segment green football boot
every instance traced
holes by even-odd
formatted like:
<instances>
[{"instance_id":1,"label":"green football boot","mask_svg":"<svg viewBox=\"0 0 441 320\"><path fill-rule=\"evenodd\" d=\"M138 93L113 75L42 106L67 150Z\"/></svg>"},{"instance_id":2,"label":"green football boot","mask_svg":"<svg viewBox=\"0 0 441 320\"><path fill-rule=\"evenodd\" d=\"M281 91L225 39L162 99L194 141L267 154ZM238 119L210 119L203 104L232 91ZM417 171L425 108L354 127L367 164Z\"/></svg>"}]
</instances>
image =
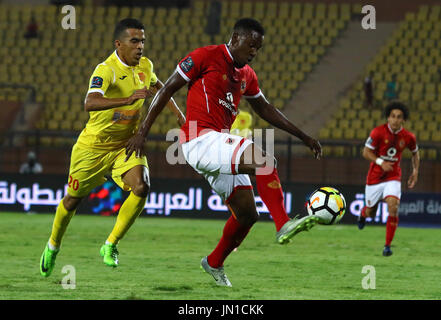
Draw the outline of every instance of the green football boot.
<instances>
[{"instance_id":1,"label":"green football boot","mask_svg":"<svg viewBox=\"0 0 441 320\"><path fill-rule=\"evenodd\" d=\"M112 244L105 244L101 247L100 252L100 254L103 258L103 262L107 265L113 267L117 267L118 265L118 251L116 245Z\"/></svg>"},{"instance_id":2,"label":"green football boot","mask_svg":"<svg viewBox=\"0 0 441 320\"><path fill-rule=\"evenodd\" d=\"M300 232L304 231L308 231L315 225L319 222L319 218L315 216L307 216L299 219L296 217L292 219L285 223L281 229L276 233L276 242L280 244L285 244L289 243L294 236Z\"/></svg>"},{"instance_id":3,"label":"green football boot","mask_svg":"<svg viewBox=\"0 0 441 320\"><path fill-rule=\"evenodd\" d=\"M45 277L48 277L52 272L54 268L55 264L56 257L59 251L60 250L51 250L47 244L41 256L40 261L40 274Z\"/></svg>"}]
</instances>

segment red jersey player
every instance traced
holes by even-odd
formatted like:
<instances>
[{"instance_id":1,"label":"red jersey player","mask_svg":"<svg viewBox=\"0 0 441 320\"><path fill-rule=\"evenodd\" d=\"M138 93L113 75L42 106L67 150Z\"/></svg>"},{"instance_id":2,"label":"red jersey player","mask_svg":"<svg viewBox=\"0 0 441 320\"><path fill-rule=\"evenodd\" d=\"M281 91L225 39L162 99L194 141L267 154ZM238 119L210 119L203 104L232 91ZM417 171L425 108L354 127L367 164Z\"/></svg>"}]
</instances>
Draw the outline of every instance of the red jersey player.
<instances>
[{"instance_id":1,"label":"red jersey player","mask_svg":"<svg viewBox=\"0 0 441 320\"><path fill-rule=\"evenodd\" d=\"M417 145L415 135L402 127L409 116L409 112L406 106L399 102L392 102L386 107L385 112L387 119L387 123L373 129L365 144L363 153L363 157L371 162L367 177L365 193L365 206L362 210L358 222L359 229L363 229L366 217L375 217L379 202L383 200L387 203L389 214L386 226L386 238L383 255L388 256L393 255L390 246L392 241L398 224L398 211L401 194L401 169L400 164L402 151L407 147L412 153L412 162L413 170L408 180L408 187L413 188L417 182L419 166L419 154Z\"/></svg>"},{"instance_id":2,"label":"red jersey player","mask_svg":"<svg viewBox=\"0 0 441 320\"><path fill-rule=\"evenodd\" d=\"M194 50L181 61L174 72L153 100L148 115L136 135L128 142L126 150L129 157L132 152L142 155L144 141L154 121L172 95L188 83L186 123L183 127L180 141L185 159L197 172L204 176L211 186L224 200L232 214L225 225L221 239L214 251L201 261L202 268L214 277L218 285L232 286L224 272L223 263L232 250L238 247L258 218L249 174L256 175L256 183L259 194L269 210L276 226L276 241L281 244L287 243L296 233L309 229L317 222L316 217L308 216L298 219L289 219L284 208L282 190L276 167L269 165L264 161L275 163L275 159L265 153L250 140L228 133L236 116L240 98L244 96L258 115L273 125L301 139L313 152L316 158L320 158L322 151L319 142L305 134L289 121L278 109L268 102L259 88L256 74L249 65L263 44L264 30L260 23L253 19L245 18L237 21L228 44L210 46Z\"/></svg>"}]
</instances>

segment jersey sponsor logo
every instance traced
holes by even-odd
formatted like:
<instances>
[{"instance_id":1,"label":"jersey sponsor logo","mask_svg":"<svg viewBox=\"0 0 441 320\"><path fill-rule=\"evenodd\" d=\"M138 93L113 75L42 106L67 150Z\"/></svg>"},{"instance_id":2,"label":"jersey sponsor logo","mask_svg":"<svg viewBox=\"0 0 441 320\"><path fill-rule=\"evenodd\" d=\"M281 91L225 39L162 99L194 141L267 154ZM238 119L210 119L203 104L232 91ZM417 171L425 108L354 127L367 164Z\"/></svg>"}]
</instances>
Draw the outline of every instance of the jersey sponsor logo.
<instances>
[{"instance_id":1,"label":"jersey sponsor logo","mask_svg":"<svg viewBox=\"0 0 441 320\"><path fill-rule=\"evenodd\" d=\"M127 77L127 76L123 75L125 76L123 76L118 79L123 80Z\"/></svg>"},{"instance_id":2,"label":"jersey sponsor logo","mask_svg":"<svg viewBox=\"0 0 441 320\"><path fill-rule=\"evenodd\" d=\"M91 84L91 87L89 88L101 88L103 84L103 78L99 77L100 76L97 76L93 77Z\"/></svg>"},{"instance_id":3,"label":"jersey sponsor logo","mask_svg":"<svg viewBox=\"0 0 441 320\"><path fill-rule=\"evenodd\" d=\"M386 155L380 156L381 158L385 160L394 162L398 161L398 158L394 156L397 154L397 149L394 147L392 147L387 150Z\"/></svg>"},{"instance_id":4,"label":"jersey sponsor logo","mask_svg":"<svg viewBox=\"0 0 441 320\"><path fill-rule=\"evenodd\" d=\"M233 96L231 92L229 92L226 94L226 98L229 103L234 107L235 106L234 101L234 100Z\"/></svg>"},{"instance_id":5,"label":"jersey sponsor logo","mask_svg":"<svg viewBox=\"0 0 441 320\"><path fill-rule=\"evenodd\" d=\"M220 105L225 107L226 108L235 116L238 114L235 108L235 106L233 96L231 92L228 92L226 95L226 100L229 102L227 102L224 100L219 98L219 101L218 101Z\"/></svg>"},{"instance_id":6,"label":"jersey sponsor logo","mask_svg":"<svg viewBox=\"0 0 441 320\"><path fill-rule=\"evenodd\" d=\"M189 57L182 61L180 65L181 69L185 72L187 73L188 72L193 68L194 64L190 55Z\"/></svg>"},{"instance_id":7,"label":"jersey sponsor logo","mask_svg":"<svg viewBox=\"0 0 441 320\"><path fill-rule=\"evenodd\" d=\"M112 122L120 124L129 124L138 119L139 119L140 115L139 114L139 110L115 110L112 118Z\"/></svg>"}]
</instances>

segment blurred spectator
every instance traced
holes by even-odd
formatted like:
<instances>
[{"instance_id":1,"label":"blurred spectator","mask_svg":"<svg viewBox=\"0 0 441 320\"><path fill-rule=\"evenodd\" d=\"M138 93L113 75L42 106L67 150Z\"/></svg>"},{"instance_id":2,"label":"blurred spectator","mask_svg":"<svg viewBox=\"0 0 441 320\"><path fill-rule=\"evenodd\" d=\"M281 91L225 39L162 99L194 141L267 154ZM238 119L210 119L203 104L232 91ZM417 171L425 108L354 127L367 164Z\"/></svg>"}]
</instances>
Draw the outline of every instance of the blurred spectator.
<instances>
[{"instance_id":1,"label":"blurred spectator","mask_svg":"<svg viewBox=\"0 0 441 320\"><path fill-rule=\"evenodd\" d=\"M233 123L230 132L231 134L238 135L248 139L252 139L252 116L249 112L241 110Z\"/></svg>"},{"instance_id":2,"label":"blurred spectator","mask_svg":"<svg viewBox=\"0 0 441 320\"><path fill-rule=\"evenodd\" d=\"M397 86L396 79L396 75L395 73L392 77L391 81L387 82L387 85L385 93L385 98L389 100L392 100L397 99Z\"/></svg>"},{"instance_id":3,"label":"blurred spectator","mask_svg":"<svg viewBox=\"0 0 441 320\"><path fill-rule=\"evenodd\" d=\"M221 13L222 9L222 5L220 1L216 0L212 0L210 3L209 10L207 17L207 23L205 29L205 33L211 36L211 41L214 42L214 36L220 33Z\"/></svg>"},{"instance_id":4,"label":"blurred spectator","mask_svg":"<svg viewBox=\"0 0 441 320\"><path fill-rule=\"evenodd\" d=\"M28 39L33 38L37 38L38 36L38 31L39 27L34 16L32 14L31 19L31 20L27 26L25 35L23 36Z\"/></svg>"},{"instance_id":5,"label":"blurred spectator","mask_svg":"<svg viewBox=\"0 0 441 320\"><path fill-rule=\"evenodd\" d=\"M19 172L21 173L19 174L37 174L42 172L43 170L42 165L37 161L36 154L32 151L30 151L27 156L27 162L23 163L20 168Z\"/></svg>"},{"instance_id":6,"label":"blurred spectator","mask_svg":"<svg viewBox=\"0 0 441 320\"><path fill-rule=\"evenodd\" d=\"M373 72L371 71L364 81L364 89L366 101L366 105L370 108L374 107L373 106Z\"/></svg>"}]
</instances>

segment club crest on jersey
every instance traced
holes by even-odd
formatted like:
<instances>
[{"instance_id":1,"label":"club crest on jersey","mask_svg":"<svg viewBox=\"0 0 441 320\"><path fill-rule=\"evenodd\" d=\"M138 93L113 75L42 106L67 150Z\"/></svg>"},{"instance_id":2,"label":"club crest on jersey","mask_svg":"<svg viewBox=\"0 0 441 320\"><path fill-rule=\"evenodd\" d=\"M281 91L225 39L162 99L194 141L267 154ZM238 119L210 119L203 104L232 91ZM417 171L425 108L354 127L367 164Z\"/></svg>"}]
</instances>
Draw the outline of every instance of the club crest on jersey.
<instances>
[{"instance_id":1,"label":"club crest on jersey","mask_svg":"<svg viewBox=\"0 0 441 320\"><path fill-rule=\"evenodd\" d=\"M141 72L139 73L138 74L139 77L142 83L143 82L145 81L145 74Z\"/></svg>"},{"instance_id":2,"label":"club crest on jersey","mask_svg":"<svg viewBox=\"0 0 441 320\"><path fill-rule=\"evenodd\" d=\"M246 80L243 79L241 82L241 88L242 94L245 90L246 86Z\"/></svg>"},{"instance_id":3,"label":"club crest on jersey","mask_svg":"<svg viewBox=\"0 0 441 320\"><path fill-rule=\"evenodd\" d=\"M181 69L185 72L189 72L192 68L194 65L194 64L190 55L189 57L182 61L180 65Z\"/></svg>"},{"instance_id":4,"label":"club crest on jersey","mask_svg":"<svg viewBox=\"0 0 441 320\"><path fill-rule=\"evenodd\" d=\"M97 76L93 77L93 78L91 82L91 87L89 88L101 88L103 84L103 78L99 77L100 76Z\"/></svg>"},{"instance_id":5,"label":"club crest on jersey","mask_svg":"<svg viewBox=\"0 0 441 320\"><path fill-rule=\"evenodd\" d=\"M227 144L232 145L233 144L235 140L231 138L228 138L226 141Z\"/></svg>"},{"instance_id":6,"label":"club crest on jersey","mask_svg":"<svg viewBox=\"0 0 441 320\"><path fill-rule=\"evenodd\" d=\"M404 148L405 144L404 140L400 140L399 142L399 146L402 150Z\"/></svg>"}]
</instances>

